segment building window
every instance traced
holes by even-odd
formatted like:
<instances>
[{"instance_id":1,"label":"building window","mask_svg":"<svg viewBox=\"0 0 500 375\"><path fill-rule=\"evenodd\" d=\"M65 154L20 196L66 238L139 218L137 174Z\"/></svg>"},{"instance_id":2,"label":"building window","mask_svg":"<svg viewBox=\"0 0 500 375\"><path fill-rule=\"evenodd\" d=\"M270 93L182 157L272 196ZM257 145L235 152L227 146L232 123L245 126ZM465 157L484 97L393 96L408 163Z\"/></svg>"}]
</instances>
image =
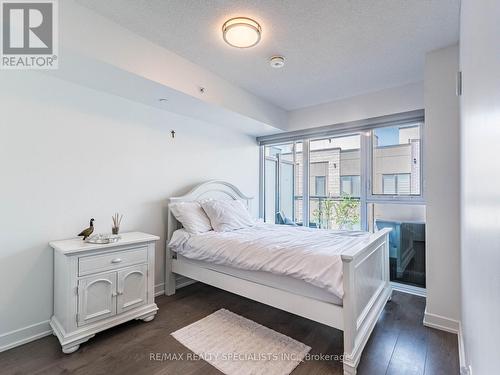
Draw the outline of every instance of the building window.
<instances>
[{"instance_id":1,"label":"building window","mask_svg":"<svg viewBox=\"0 0 500 375\"><path fill-rule=\"evenodd\" d=\"M341 186L341 195L348 195L352 197L360 197L360 177L359 175L357 175L352 176L341 176L340 180Z\"/></svg>"},{"instance_id":2,"label":"building window","mask_svg":"<svg viewBox=\"0 0 500 375\"><path fill-rule=\"evenodd\" d=\"M410 182L411 178L411 174L384 174L382 177L382 186L383 194L392 195L410 195L410 188L411 184Z\"/></svg>"},{"instance_id":3,"label":"building window","mask_svg":"<svg viewBox=\"0 0 500 375\"><path fill-rule=\"evenodd\" d=\"M326 196L326 176L315 176L315 195L318 196Z\"/></svg>"}]
</instances>

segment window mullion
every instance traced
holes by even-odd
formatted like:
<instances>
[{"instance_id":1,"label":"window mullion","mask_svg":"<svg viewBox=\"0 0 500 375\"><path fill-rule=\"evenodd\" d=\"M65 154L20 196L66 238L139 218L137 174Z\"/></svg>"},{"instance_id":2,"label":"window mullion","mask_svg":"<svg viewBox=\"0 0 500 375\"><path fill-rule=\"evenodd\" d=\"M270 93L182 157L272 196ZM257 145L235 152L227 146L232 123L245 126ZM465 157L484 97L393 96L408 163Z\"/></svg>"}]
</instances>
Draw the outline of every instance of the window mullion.
<instances>
[{"instance_id":1,"label":"window mullion","mask_svg":"<svg viewBox=\"0 0 500 375\"><path fill-rule=\"evenodd\" d=\"M260 196L259 203L259 219L265 219L265 209L265 146L260 146L259 155L259 198Z\"/></svg>"},{"instance_id":2,"label":"window mullion","mask_svg":"<svg viewBox=\"0 0 500 375\"><path fill-rule=\"evenodd\" d=\"M303 184L302 188L303 192L303 224L305 227L309 227L310 216L309 209L309 201L310 197L309 184L309 179L310 149L310 140L306 138L303 142L302 151L303 149L303 179L302 184Z\"/></svg>"},{"instance_id":3,"label":"window mullion","mask_svg":"<svg viewBox=\"0 0 500 375\"><path fill-rule=\"evenodd\" d=\"M361 227L362 230L368 230L368 209L366 201L367 201L368 191L370 183L371 169L369 161L370 141L369 143L371 132L360 133L361 140L360 145L360 205Z\"/></svg>"},{"instance_id":4,"label":"window mullion","mask_svg":"<svg viewBox=\"0 0 500 375\"><path fill-rule=\"evenodd\" d=\"M281 154L279 154L275 157L277 157L276 166L276 180L275 201L275 210L274 217L276 218L277 213L281 212L281 192L282 188L281 183L282 164L281 159Z\"/></svg>"}]
</instances>

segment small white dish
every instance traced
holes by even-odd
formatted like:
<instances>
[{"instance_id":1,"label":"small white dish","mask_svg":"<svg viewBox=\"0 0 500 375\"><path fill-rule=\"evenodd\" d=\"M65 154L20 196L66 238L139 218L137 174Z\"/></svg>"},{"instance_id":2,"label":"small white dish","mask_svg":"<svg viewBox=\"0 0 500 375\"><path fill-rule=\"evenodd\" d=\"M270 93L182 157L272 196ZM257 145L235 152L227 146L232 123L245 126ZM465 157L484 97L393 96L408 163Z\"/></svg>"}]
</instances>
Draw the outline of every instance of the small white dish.
<instances>
[{"instance_id":1,"label":"small white dish","mask_svg":"<svg viewBox=\"0 0 500 375\"><path fill-rule=\"evenodd\" d=\"M105 244L114 243L120 240L122 238L118 235L108 234L97 234L91 236L85 240L85 242L95 244Z\"/></svg>"}]
</instances>

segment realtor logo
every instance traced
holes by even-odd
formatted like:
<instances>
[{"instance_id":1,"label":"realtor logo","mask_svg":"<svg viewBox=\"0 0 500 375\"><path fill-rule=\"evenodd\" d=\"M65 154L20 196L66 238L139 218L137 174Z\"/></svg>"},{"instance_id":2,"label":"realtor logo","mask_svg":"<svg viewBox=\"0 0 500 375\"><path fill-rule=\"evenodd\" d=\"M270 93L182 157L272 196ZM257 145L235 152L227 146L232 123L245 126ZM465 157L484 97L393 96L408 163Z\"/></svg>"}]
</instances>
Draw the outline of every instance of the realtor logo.
<instances>
[{"instance_id":1,"label":"realtor logo","mask_svg":"<svg viewBox=\"0 0 500 375\"><path fill-rule=\"evenodd\" d=\"M1 69L58 69L58 37L57 0L32 0L28 2L17 0L0 0L2 26L0 64Z\"/></svg>"}]
</instances>

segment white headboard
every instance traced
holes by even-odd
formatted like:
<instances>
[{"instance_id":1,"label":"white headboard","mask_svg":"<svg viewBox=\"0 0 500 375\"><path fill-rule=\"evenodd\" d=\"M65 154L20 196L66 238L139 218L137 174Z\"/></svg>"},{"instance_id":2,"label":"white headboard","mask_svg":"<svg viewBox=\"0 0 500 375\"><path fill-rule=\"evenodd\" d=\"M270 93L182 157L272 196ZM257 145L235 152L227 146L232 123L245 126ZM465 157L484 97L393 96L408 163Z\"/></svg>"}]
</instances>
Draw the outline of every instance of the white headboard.
<instances>
[{"instance_id":1,"label":"white headboard","mask_svg":"<svg viewBox=\"0 0 500 375\"><path fill-rule=\"evenodd\" d=\"M168 203L196 201L206 199L228 200L230 199L243 201L246 205L248 210L250 210L253 197L249 197L245 195L235 186L231 183L219 180L212 180L200 184L195 187L189 192L182 196L169 198ZM181 224L176 220L168 207L168 215L167 244L170 239L174 231L181 228Z\"/></svg>"}]
</instances>

